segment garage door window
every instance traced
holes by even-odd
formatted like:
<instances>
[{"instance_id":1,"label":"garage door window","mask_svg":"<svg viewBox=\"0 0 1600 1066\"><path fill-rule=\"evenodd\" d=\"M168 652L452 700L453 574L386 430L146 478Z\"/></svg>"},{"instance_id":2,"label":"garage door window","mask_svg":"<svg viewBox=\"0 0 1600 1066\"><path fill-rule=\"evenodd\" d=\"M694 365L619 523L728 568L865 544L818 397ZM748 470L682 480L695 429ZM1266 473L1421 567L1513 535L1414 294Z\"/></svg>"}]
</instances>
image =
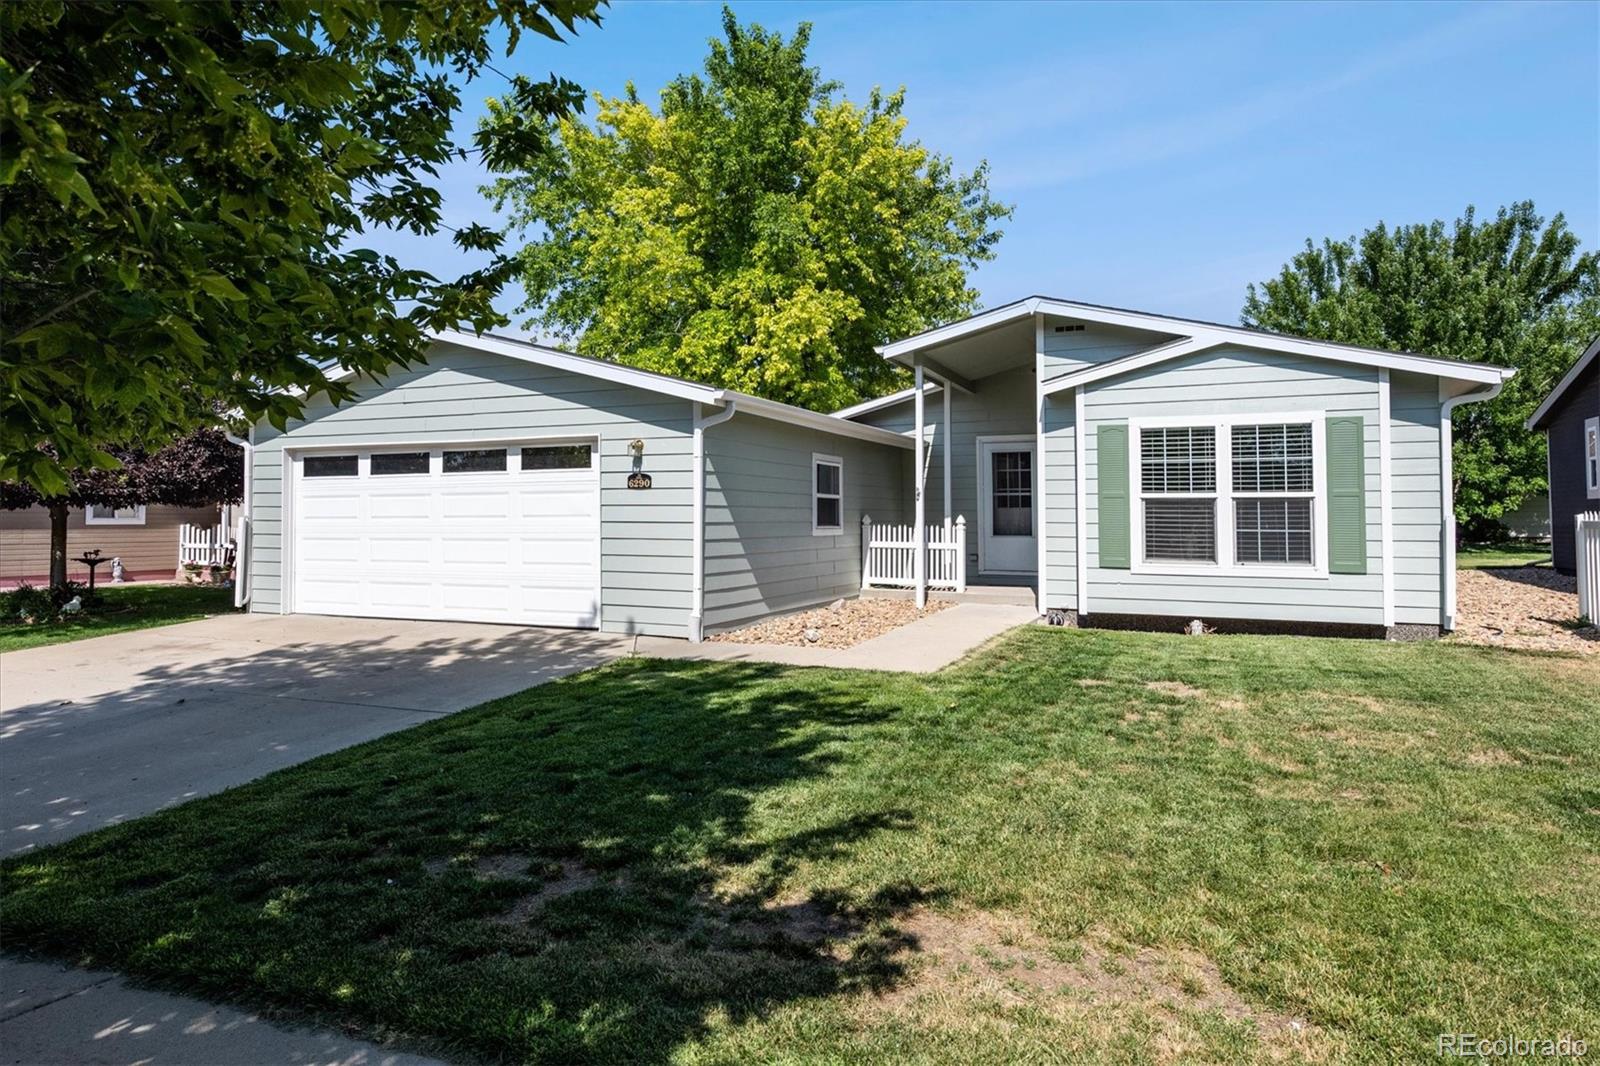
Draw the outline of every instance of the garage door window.
<instances>
[{"instance_id":1,"label":"garage door window","mask_svg":"<svg viewBox=\"0 0 1600 1066\"><path fill-rule=\"evenodd\" d=\"M356 455L319 455L305 457L303 464L303 475L308 478L331 477L356 477L358 472L358 460Z\"/></svg>"},{"instance_id":2,"label":"garage door window","mask_svg":"<svg viewBox=\"0 0 1600 1066\"><path fill-rule=\"evenodd\" d=\"M469 450L453 451L447 450L443 452L443 473L504 472L506 469L506 451L502 449L489 449L487 450Z\"/></svg>"},{"instance_id":3,"label":"garage door window","mask_svg":"<svg viewBox=\"0 0 1600 1066\"><path fill-rule=\"evenodd\" d=\"M374 476L381 476L429 473L429 452L386 453L376 453L371 456L370 472Z\"/></svg>"},{"instance_id":4,"label":"garage door window","mask_svg":"<svg viewBox=\"0 0 1600 1066\"><path fill-rule=\"evenodd\" d=\"M591 445L583 445L525 447L521 449L521 466L522 470L591 469Z\"/></svg>"}]
</instances>

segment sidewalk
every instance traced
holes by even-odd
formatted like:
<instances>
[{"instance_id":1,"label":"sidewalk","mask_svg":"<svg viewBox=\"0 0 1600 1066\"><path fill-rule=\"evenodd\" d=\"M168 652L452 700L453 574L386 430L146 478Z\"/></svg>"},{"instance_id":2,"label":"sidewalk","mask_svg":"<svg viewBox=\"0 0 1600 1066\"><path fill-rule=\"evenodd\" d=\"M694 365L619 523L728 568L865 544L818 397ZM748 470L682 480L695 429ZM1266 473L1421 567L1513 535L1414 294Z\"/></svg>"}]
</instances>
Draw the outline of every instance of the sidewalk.
<instances>
[{"instance_id":1,"label":"sidewalk","mask_svg":"<svg viewBox=\"0 0 1600 1066\"><path fill-rule=\"evenodd\" d=\"M636 655L665 658L774 663L789 665L918 673L931 673L944 668L996 636L1039 618L1035 608L1009 604L962 603L846 649L778 645L705 642L696 645L681 639L640 636L633 647Z\"/></svg>"},{"instance_id":2,"label":"sidewalk","mask_svg":"<svg viewBox=\"0 0 1600 1066\"><path fill-rule=\"evenodd\" d=\"M248 1012L137 987L115 974L0 956L0 1063L23 1066L273 1066L445 1066L440 1060L396 1051L338 1034L268 1021Z\"/></svg>"}]
</instances>

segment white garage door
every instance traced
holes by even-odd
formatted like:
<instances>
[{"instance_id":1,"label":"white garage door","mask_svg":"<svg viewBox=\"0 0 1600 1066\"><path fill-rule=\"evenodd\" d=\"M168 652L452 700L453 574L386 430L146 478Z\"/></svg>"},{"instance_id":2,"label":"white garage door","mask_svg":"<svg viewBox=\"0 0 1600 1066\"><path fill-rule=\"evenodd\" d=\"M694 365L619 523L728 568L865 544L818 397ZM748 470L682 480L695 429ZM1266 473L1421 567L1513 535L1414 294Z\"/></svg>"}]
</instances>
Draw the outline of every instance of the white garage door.
<instances>
[{"instance_id":1,"label":"white garage door","mask_svg":"<svg viewBox=\"0 0 1600 1066\"><path fill-rule=\"evenodd\" d=\"M598 463L593 442L509 444L297 452L293 461L293 610L305 613L586 627L598 626L600 577Z\"/></svg>"}]
</instances>

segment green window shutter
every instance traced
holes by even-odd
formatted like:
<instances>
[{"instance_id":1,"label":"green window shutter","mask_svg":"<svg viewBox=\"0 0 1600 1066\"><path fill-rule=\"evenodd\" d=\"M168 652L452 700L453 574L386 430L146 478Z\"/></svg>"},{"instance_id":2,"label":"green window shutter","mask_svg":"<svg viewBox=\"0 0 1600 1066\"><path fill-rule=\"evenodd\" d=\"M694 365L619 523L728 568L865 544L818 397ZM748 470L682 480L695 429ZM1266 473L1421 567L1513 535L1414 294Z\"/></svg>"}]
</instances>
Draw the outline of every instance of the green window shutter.
<instances>
[{"instance_id":1,"label":"green window shutter","mask_svg":"<svg viewBox=\"0 0 1600 1066\"><path fill-rule=\"evenodd\" d=\"M1099 542L1098 563L1101 568L1129 569L1130 565L1129 433L1127 425L1102 425L1097 428L1098 538Z\"/></svg>"},{"instance_id":2,"label":"green window shutter","mask_svg":"<svg viewBox=\"0 0 1600 1066\"><path fill-rule=\"evenodd\" d=\"M1363 574L1367 572L1366 545L1367 541L1364 454L1364 420L1360 417L1328 417L1326 425L1329 572L1345 574Z\"/></svg>"}]
</instances>

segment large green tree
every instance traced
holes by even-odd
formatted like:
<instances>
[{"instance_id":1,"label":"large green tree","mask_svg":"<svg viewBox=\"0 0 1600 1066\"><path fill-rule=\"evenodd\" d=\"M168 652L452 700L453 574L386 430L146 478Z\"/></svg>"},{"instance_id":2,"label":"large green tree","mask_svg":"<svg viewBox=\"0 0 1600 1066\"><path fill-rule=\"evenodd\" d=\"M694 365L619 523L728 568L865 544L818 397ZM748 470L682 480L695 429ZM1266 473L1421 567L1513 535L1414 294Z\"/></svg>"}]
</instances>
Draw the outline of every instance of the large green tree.
<instances>
[{"instance_id":1,"label":"large green tree","mask_svg":"<svg viewBox=\"0 0 1600 1066\"><path fill-rule=\"evenodd\" d=\"M1459 407L1454 414L1455 507L1464 535L1482 534L1529 496L1547 491L1545 441L1524 428L1525 420L1600 327L1600 256L1583 253L1560 213L1546 223L1527 200L1499 210L1493 218L1479 222L1471 206L1452 226L1441 221L1391 228L1381 223L1357 237L1307 245L1275 278L1250 287L1241 319L1248 326L1341 342L1514 367L1518 371L1495 401Z\"/></svg>"},{"instance_id":2,"label":"large green tree","mask_svg":"<svg viewBox=\"0 0 1600 1066\"><path fill-rule=\"evenodd\" d=\"M712 41L703 74L681 76L665 87L654 110L630 86L622 98L600 98L593 125L569 117L555 124L549 149L523 158L513 172L486 189L510 215L514 229L531 238L520 253L530 326L569 339L580 352L826 410L882 393L896 384L896 372L873 353L872 346L969 312L978 300L967 273L992 255L1007 208L990 198L986 167L959 174L949 160L906 138L902 91L887 95L874 90L864 106L849 102L807 62L808 25L789 38L739 23L724 10L724 39ZM493 105L484 130L528 121L513 99Z\"/></svg>"},{"instance_id":3,"label":"large green tree","mask_svg":"<svg viewBox=\"0 0 1600 1066\"><path fill-rule=\"evenodd\" d=\"M418 358L433 327L501 322L490 301L511 273L504 257L458 276L438 278L361 247L363 231L380 226L426 234L445 229L433 180L440 165L470 152L450 139L461 86L490 68L499 42L509 51L527 32L554 39L595 18L596 0L206 0L10 0L0 5L0 324L0 476L59 497L86 471L116 466L118 449L155 448L213 419L218 406L282 423L318 392L345 398L350 385L329 381L324 366L374 372ZM540 150L550 120L583 103L580 88L556 76L540 81L517 76L506 90L523 121L501 121L470 149L491 163ZM494 252L499 236L477 224L453 234L460 249Z\"/></svg>"}]
</instances>

